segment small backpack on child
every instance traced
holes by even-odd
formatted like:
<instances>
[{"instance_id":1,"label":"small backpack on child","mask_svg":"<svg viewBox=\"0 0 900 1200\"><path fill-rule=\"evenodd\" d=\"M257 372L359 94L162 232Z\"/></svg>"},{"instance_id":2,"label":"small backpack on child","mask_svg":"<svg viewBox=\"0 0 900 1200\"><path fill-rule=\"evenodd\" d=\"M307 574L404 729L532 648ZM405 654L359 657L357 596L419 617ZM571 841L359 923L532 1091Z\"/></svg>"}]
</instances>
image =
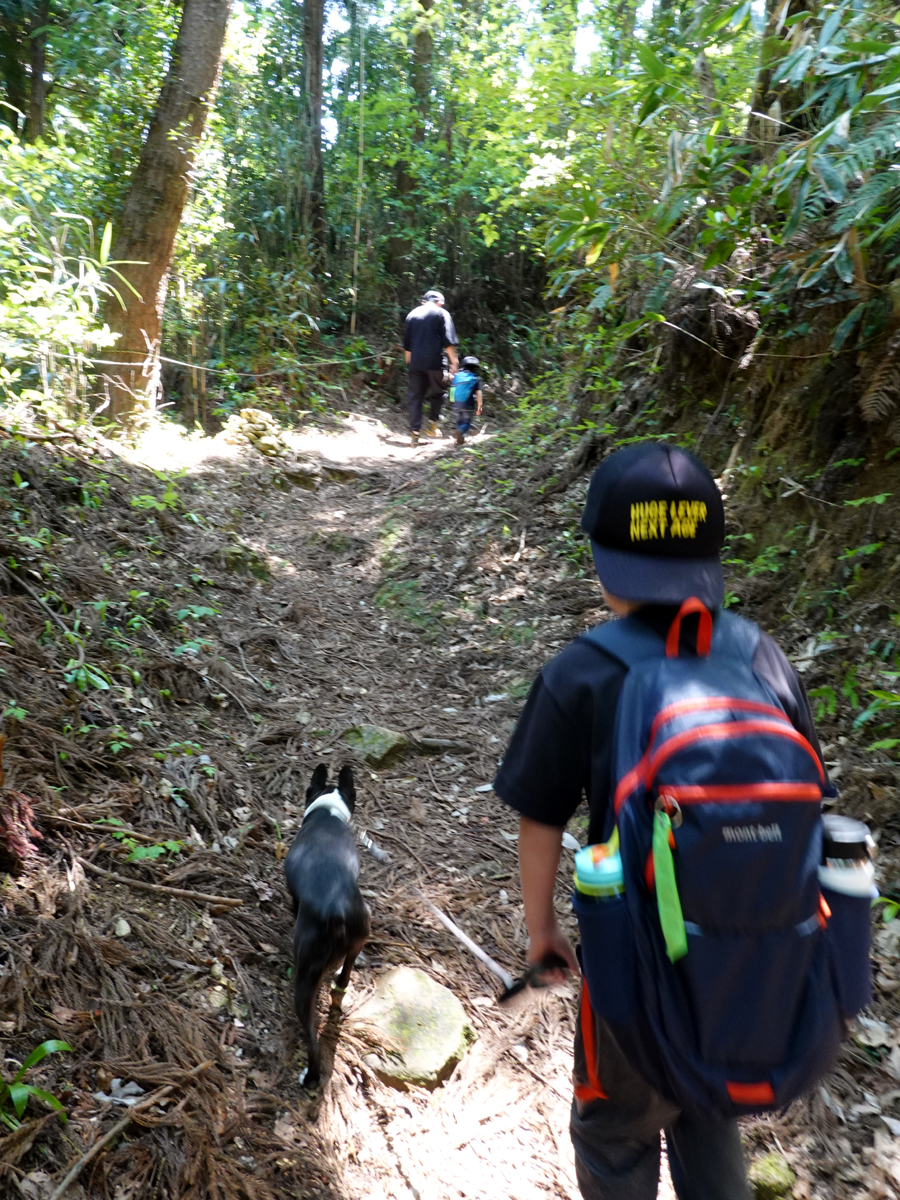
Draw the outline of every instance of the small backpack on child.
<instances>
[{"instance_id":1,"label":"small backpack on child","mask_svg":"<svg viewBox=\"0 0 900 1200\"><path fill-rule=\"evenodd\" d=\"M856 891L825 884L821 800L826 776L813 746L795 729L773 692L752 669L760 634L756 626L724 610L715 619L697 598L684 602L665 641L641 620L629 616L596 627L584 636L628 668L618 705L614 749L615 824L625 891L607 898L573 894L582 940L582 963L592 1009L606 1020L627 1059L658 1092L689 1113L730 1116L781 1108L809 1087L834 1061L845 1021L871 999L869 962L871 871ZM680 654L681 622L688 614L698 614L697 654Z\"/></svg>"},{"instance_id":2,"label":"small backpack on child","mask_svg":"<svg viewBox=\"0 0 900 1200\"><path fill-rule=\"evenodd\" d=\"M450 387L449 397L452 404L468 404L474 402L474 395L480 384L479 377L469 370L464 368L458 371L454 377Z\"/></svg>"}]
</instances>

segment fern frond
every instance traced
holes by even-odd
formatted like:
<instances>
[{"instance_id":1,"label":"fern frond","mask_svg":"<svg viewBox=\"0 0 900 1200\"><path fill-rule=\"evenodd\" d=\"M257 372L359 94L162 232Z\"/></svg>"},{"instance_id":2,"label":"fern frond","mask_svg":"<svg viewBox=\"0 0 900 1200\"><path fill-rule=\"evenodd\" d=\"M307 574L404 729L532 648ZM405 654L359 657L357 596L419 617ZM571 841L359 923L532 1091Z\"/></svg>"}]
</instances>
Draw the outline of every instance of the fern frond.
<instances>
[{"instance_id":1,"label":"fern frond","mask_svg":"<svg viewBox=\"0 0 900 1200\"><path fill-rule=\"evenodd\" d=\"M861 412L864 420L871 422L883 419L895 409L897 397L900 393L900 333L896 333L887 344L882 359L859 402Z\"/></svg>"},{"instance_id":2,"label":"fern frond","mask_svg":"<svg viewBox=\"0 0 900 1200\"><path fill-rule=\"evenodd\" d=\"M864 217L871 217L884 201L894 191L900 198L900 172L893 170L886 170L877 173L853 193L841 206L834 223L835 230L841 232L856 224Z\"/></svg>"}]
</instances>

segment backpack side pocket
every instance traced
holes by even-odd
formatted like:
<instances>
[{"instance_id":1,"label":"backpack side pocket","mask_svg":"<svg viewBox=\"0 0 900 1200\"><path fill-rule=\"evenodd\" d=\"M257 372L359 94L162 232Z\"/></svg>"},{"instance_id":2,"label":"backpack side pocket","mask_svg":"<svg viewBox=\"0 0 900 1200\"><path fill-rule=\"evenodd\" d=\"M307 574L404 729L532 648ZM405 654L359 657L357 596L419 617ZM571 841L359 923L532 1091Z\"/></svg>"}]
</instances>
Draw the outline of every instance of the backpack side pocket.
<instances>
[{"instance_id":1,"label":"backpack side pocket","mask_svg":"<svg viewBox=\"0 0 900 1200\"><path fill-rule=\"evenodd\" d=\"M615 1023L628 1023L636 1010L636 963L633 931L625 895L605 899L587 898L575 891L572 896L573 907L579 923L582 966L592 1008L598 1016Z\"/></svg>"},{"instance_id":2,"label":"backpack side pocket","mask_svg":"<svg viewBox=\"0 0 900 1200\"><path fill-rule=\"evenodd\" d=\"M852 1017L872 1000L871 963L871 898L866 896L853 896L823 888L822 893L831 914L827 923L827 938L830 946L834 984L840 1010L845 1019Z\"/></svg>"}]
</instances>

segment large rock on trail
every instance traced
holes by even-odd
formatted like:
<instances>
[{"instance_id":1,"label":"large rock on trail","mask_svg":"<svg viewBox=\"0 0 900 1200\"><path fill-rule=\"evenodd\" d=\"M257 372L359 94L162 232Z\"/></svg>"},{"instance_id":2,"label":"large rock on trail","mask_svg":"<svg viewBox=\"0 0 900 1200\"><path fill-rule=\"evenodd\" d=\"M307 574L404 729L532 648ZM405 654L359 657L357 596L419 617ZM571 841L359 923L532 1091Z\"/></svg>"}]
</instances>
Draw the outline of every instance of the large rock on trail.
<instances>
[{"instance_id":1,"label":"large rock on trail","mask_svg":"<svg viewBox=\"0 0 900 1200\"><path fill-rule=\"evenodd\" d=\"M410 745L410 740L405 734L380 726L369 724L362 724L347 729L341 736L343 741L359 753L368 764L377 767L387 767L400 758Z\"/></svg>"},{"instance_id":2,"label":"large rock on trail","mask_svg":"<svg viewBox=\"0 0 900 1200\"><path fill-rule=\"evenodd\" d=\"M373 994L353 1015L353 1022L364 1025L381 1048L366 1057L367 1064L382 1081L401 1090L411 1083L433 1090L448 1077L475 1038L460 1001L446 988L434 981L422 970L399 966L381 978Z\"/></svg>"}]
</instances>

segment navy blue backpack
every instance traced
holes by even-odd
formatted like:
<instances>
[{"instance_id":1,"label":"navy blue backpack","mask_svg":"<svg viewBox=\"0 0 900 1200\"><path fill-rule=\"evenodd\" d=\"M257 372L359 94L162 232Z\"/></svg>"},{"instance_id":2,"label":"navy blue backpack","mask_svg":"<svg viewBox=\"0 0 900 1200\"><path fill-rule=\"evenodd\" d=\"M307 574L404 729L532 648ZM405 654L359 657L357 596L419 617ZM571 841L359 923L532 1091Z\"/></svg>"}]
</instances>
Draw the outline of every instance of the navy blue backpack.
<instances>
[{"instance_id":1,"label":"navy blue backpack","mask_svg":"<svg viewBox=\"0 0 900 1200\"><path fill-rule=\"evenodd\" d=\"M735 1115L781 1108L809 1087L833 1063L847 1018L869 1001L869 900L821 892L817 873L822 853L821 797L826 778L816 752L791 723L772 690L752 669L759 628L723 610L715 620L698 599L685 602L665 641L643 622L628 617L593 628L584 637L629 668L618 703L613 761L615 814L625 879L624 896L603 902L573 894L580 928L582 962L591 1006L608 1024L627 1059L659 1093L692 1114ZM699 613L697 655L679 655L681 620L690 613Z\"/></svg>"}]
</instances>

